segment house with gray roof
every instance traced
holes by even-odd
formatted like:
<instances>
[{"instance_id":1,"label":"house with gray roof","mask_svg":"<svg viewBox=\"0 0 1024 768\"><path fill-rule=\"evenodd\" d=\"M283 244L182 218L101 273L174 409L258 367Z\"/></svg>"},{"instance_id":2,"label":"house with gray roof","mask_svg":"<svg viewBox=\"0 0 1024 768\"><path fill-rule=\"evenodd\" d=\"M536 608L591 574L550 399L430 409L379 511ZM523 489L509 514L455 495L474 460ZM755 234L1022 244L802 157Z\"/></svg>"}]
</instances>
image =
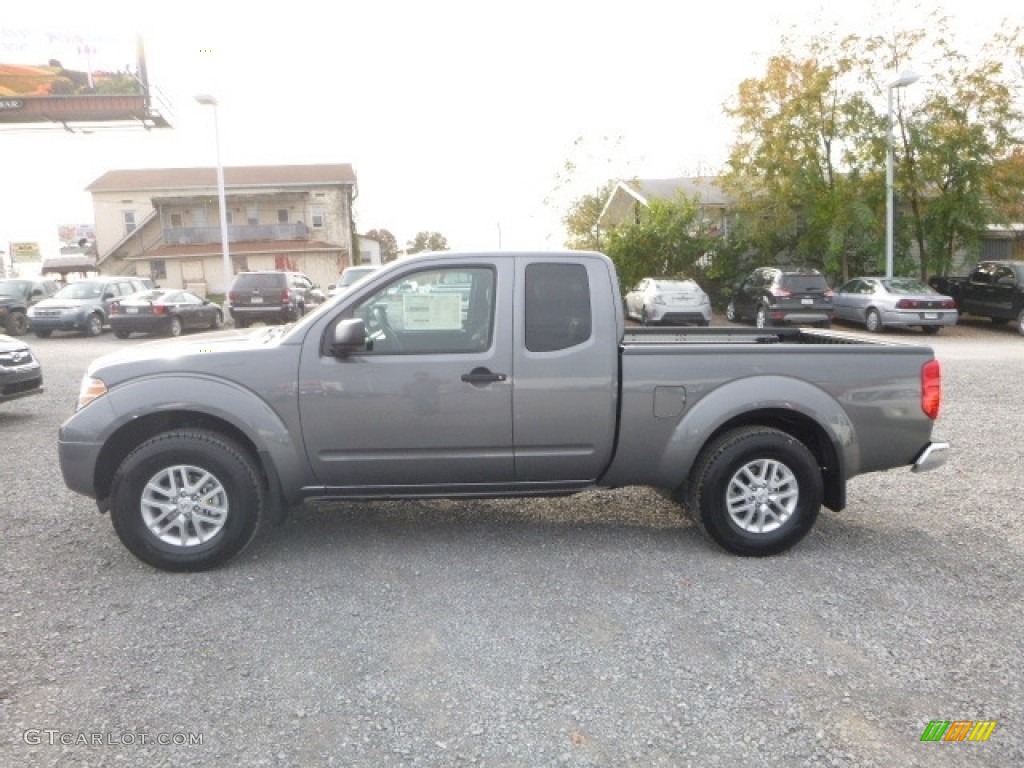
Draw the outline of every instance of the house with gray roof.
<instances>
[{"instance_id":1,"label":"house with gray roof","mask_svg":"<svg viewBox=\"0 0 1024 768\"><path fill-rule=\"evenodd\" d=\"M225 292L216 168L199 168L127 169L108 171L85 188L92 196L95 218L97 267L101 273L148 276L165 288L188 288L201 295ZM223 168L230 261L234 272L265 269L302 271L323 288L334 282L342 269L358 261L359 253L353 253L353 203L358 193L355 172L350 164L227 167Z\"/></svg>"},{"instance_id":2,"label":"house with gray roof","mask_svg":"<svg viewBox=\"0 0 1024 768\"><path fill-rule=\"evenodd\" d=\"M616 184L600 215L599 225L602 232L624 223L639 223L642 210L649 207L651 201L657 199L671 201L682 195L696 201L701 213L702 224L709 233L725 236L728 231L728 210L732 202L722 189L717 177L675 177L669 178L621 180Z\"/></svg>"}]
</instances>

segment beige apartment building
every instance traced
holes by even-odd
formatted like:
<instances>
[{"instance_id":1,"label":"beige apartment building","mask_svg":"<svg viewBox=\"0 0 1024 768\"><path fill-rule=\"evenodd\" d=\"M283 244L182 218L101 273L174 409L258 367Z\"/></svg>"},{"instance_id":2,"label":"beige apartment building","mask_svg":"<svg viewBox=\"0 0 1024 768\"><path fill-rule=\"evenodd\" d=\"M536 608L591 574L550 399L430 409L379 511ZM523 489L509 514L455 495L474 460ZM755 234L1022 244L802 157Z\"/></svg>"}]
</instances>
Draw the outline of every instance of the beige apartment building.
<instances>
[{"instance_id":1,"label":"beige apartment building","mask_svg":"<svg viewBox=\"0 0 1024 768\"><path fill-rule=\"evenodd\" d=\"M216 168L133 169L108 171L85 188L93 196L98 270L103 274L124 274L153 278L161 287L190 289L201 295L226 293ZM342 269L361 260L358 251L353 255L354 241L352 205L357 193L356 175L350 164L253 166L223 168L231 272L273 269L301 271L323 289L336 280Z\"/></svg>"}]
</instances>

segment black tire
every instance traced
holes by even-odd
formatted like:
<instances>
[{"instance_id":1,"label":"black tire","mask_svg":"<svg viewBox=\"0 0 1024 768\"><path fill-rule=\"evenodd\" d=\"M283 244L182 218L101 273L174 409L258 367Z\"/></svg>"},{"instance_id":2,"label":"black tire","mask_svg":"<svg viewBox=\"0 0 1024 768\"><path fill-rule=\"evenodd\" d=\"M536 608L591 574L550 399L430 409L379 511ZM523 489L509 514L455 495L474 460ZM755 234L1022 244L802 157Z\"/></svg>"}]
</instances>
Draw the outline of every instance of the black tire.
<instances>
[{"instance_id":1,"label":"black tire","mask_svg":"<svg viewBox=\"0 0 1024 768\"><path fill-rule=\"evenodd\" d=\"M216 330L220 329L223 325L223 316L221 312L217 311L214 315L210 328L212 330Z\"/></svg>"},{"instance_id":2,"label":"black tire","mask_svg":"<svg viewBox=\"0 0 1024 768\"><path fill-rule=\"evenodd\" d=\"M33 333L39 338L50 338L52 334L52 330L47 329L45 330L34 330Z\"/></svg>"},{"instance_id":3,"label":"black tire","mask_svg":"<svg viewBox=\"0 0 1024 768\"><path fill-rule=\"evenodd\" d=\"M805 445L787 433L769 427L743 427L723 434L704 449L691 475L686 506L691 517L713 540L729 552L745 556L769 556L785 551L802 540L812 527L820 511L823 495L822 473L814 457Z\"/></svg>"},{"instance_id":4,"label":"black tire","mask_svg":"<svg viewBox=\"0 0 1024 768\"><path fill-rule=\"evenodd\" d=\"M941 326L933 325L928 326L922 326L921 328L924 333L928 335L936 335L941 331Z\"/></svg>"},{"instance_id":5,"label":"black tire","mask_svg":"<svg viewBox=\"0 0 1024 768\"><path fill-rule=\"evenodd\" d=\"M881 333L884 329L879 312L873 308L867 310L865 318L865 324L866 330L872 333Z\"/></svg>"},{"instance_id":6,"label":"black tire","mask_svg":"<svg viewBox=\"0 0 1024 768\"><path fill-rule=\"evenodd\" d=\"M115 330L114 335L119 339L125 339L129 338L131 332L123 330Z\"/></svg>"},{"instance_id":7,"label":"black tire","mask_svg":"<svg viewBox=\"0 0 1024 768\"><path fill-rule=\"evenodd\" d=\"M115 531L122 542L136 557L150 565L168 571L202 571L221 565L240 553L257 535L266 516L264 487L258 467L247 452L231 440L217 433L203 430L181 430L159 434L141 445L128 455L118 468L112 483L111 516ZM169 513L171 523L162 530L163 538L152 529ZM202 505L212 512L207 518L197 518L192 516ZM187 493L189 483L201 482L191 495ZM160 511L162 498L165 508L173 497L172 509ZM170 541L172 534L181 540Z\"/></svg>"},{"instance_id":8,"label":"black tire","mask_svg":"<svg viewBox=\"0 0 1024 768\"><path fill-rule=\"evenodd\" d=\"M170 319L167 334L172 337L179 337L183 331L181 319L177 317L171 317Z\"/></svg>"},{"instance_id":9,"label":"black tire","mask_svg":"<svg viewBox=\"0 0 1024 768\"><path fill-rule=\"evenodd\" d=\"M726 318L729 322L736 322L740 319L739 315L736 310L735 306L734 301L730 301L727 306L725 314Z\"/></svg>"},{"instance_id":10,"label":"black tire","mask_svg":"<svg viewBox=\"0 0 1024 768\"><path fill-rule=\"evenodd\" d=\"M103 317L95 312L87 318L85 328L85 333L87 336L94 337L101 335L103 328Z\"/></svg>"},{"instance_id":11,"label":"black tire","mask_svg":"<svg viewBox=\"0 0 1024 768\"><path fill-rule=\"evenodd\" d=\"M10 314L6 322L5 327L6 333L11 336L20 336L25 335L28 331L28 323L27 318L24 312L16 311Z\"/></svg>"},{"instance_id":12,"label":"black tire","mask_svg":"<svg viewBox=\"0 0 1024 768\"><path fill-rule=\"evenodd\" d=\"M647 313L646 308L641 310L641 315L640 319L641 325L645 327L649 325L649 321Z\"/></svg>"}]
</instances>

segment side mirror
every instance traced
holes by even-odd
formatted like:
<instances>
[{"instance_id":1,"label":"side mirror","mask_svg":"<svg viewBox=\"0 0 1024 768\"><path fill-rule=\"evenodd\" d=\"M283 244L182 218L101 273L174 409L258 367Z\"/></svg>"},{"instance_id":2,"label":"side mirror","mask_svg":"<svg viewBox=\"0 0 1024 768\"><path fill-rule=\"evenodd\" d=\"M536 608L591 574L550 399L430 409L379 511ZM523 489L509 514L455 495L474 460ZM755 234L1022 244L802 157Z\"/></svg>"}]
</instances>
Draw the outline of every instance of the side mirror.
<instances>
[{"instance_id":1,"label":"side mirror","mask_svg":"<svg viewBox=\"0 0 1024 768\"><path fill-rule=\"evenodd\" d=\"M348 318L340 321L335 327L331 347L332 354L339 357L344 357L366 348L366 331L364 319L356 318Z\"/></svg>"}]
</instances>

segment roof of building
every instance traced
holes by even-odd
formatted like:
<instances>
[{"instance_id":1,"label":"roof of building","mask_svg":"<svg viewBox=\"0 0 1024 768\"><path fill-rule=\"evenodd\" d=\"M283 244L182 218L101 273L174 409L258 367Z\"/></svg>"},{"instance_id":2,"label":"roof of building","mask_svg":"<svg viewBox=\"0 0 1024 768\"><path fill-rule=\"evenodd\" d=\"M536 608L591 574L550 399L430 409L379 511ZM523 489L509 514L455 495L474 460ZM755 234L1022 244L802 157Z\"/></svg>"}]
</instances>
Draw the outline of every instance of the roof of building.
<instances>
[{"instance_id":1,"label":"roof of building","mask_svg":"<svg viewBox=\"0 0 1024 768\"><path fill-rule=\"evenodd\" d=\"M225 187L239 187L279 186L320 184L356 185L356 176L351 164L329 164L325 165L288 165L224 167ZM180 189L193 187L208 189L217 185L216 167L195 168L123 169L108 171L87 186L85 191L100 192Z\"/></svg>"},{"instance_id":2,"label":"roof of building","mask_svg":"<svg viewBox=\"0 0 1024 768\"><path fill-rule=\"evenodd\" d=\"M652 199L672 199L680 192L691 198L695 198L705 205L727 205L729 200L723 192L718 177L674 177L655 179L640 179L620 182L623 186L627 186L639 194L645 203Z\"/></svg>"}]
</instances>

